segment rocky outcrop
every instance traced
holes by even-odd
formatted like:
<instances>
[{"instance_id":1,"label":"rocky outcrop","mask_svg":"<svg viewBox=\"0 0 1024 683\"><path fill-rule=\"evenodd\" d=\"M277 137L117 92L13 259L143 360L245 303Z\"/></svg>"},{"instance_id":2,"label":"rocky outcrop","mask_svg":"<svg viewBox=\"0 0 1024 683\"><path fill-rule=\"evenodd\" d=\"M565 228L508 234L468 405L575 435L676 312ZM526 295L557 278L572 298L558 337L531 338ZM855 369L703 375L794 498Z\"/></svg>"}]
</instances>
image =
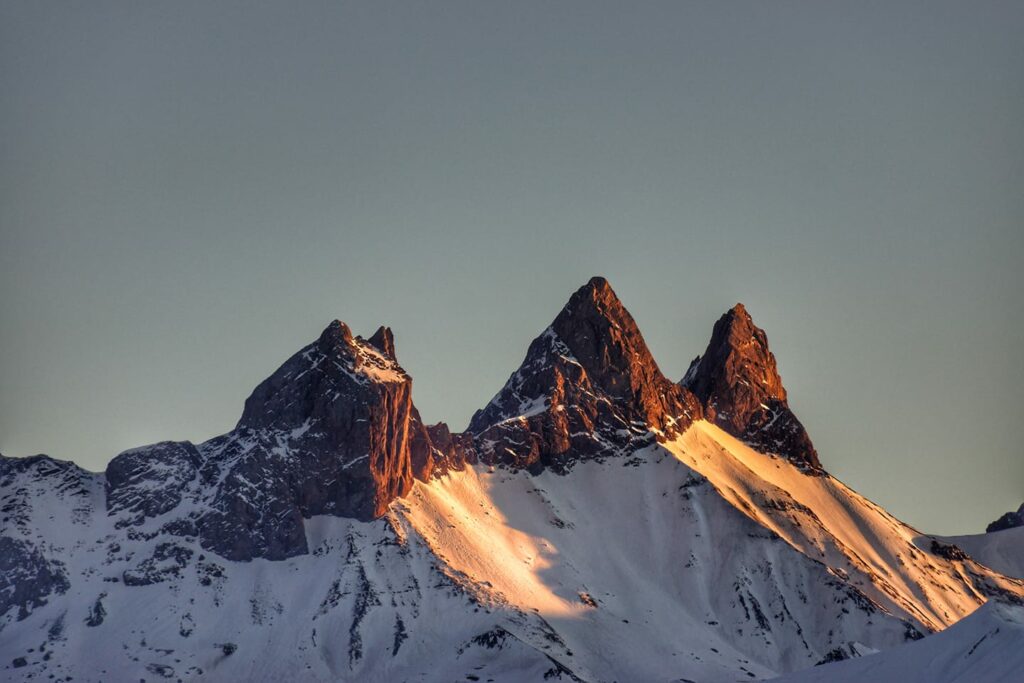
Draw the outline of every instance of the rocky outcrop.
<instances>
[{"instance_id":1,"label":"rocky outcrop","mask_svg":"<svg viewBox=\"0 0 1024 683\"><path fill-rule=\"evenodd\" d=\"M476 462L476 455L472 437L467 433L452 433L446 423L440 422L433 425L424 425L417 410L414 409L410 427L412 433L411 454L413 474L416 479L425 482L452 471L463 470L466 464Z\"/></svg>"},{"instance_id":2,"label":"rocky outcrop","mask_svg":"<svg viewBox=\"0 0 1024 683\"><path fill-rule=\"evenodd\" d=\"M270 438L275 444L283 436L290 456L283 461L297 478L296 499L304 515L330 514L366 520L381 516L392 499L408 492L412 485L409 421L413 411L411 378L396 362L390 329L382 328L369 341L353 336L345 324L334 320L316 342L296 354L269 378L259 385L247 401L235 433L257 439Z\"/></svg>"},{"instance_id":3,"label":"rocky outcrop","mask_svg":"<svg viewBox=\"0 0 1024 683\"><path fill-rule=\"evenodd\" d=\"M985 532L994 532L1024 526L1024 504L1015 512L1011 511L1004 514L998 519L988 525Z\"/></svg>"},{"instance_id":4,"label":"rocky outcrop","mask_svg":"<svg viewBox=\"0 0 1024 683\"><path fill-rule=\"evenodd\" d=\"M36 608L46 604L51 595L65 593L69 587L67 576L61 563L55 560L50 560L45 557L36 545L28 541L2 536L0 540L0 616L5 615L9 609L17 608L17 620L23 620Z\"/></svg>"},{"instance_id":5,"label":"rocky outcrop","mask_svg":"<svg viewBox=\"0 0 1024 683\"><path fill-rule=\"evenodd\" d=\"M759 451L781 455L808 473L821 473L822 469L816 452L804 427L789 408L786 394L764 331L756 326L742 304L737 304L717 321L706 351L692 362L681 384L693 391L702 404L704 417Z\"/></svg>"},{"instance_id":6,"label":"rocky outcrop","mask_svg":"<svg viewBox=\"0 0 1024 683\"><path fill-rule=\"evenodd\" d=\"M423 479L462 465L465 455L464 439L449 434L445 426L424 427L411 398L412 380L396 361L393 334L384 326L368 339L354 336L345 324L336 320L325 329L318 340L299 351L254 390L234 431L200 445L167 442L123 453L109 464L106 483L108 513L120 517L118 524L135 524L179 509L179 519L167 520L162 529L180 535L198 535L203 547L229 559L246 560L257 557L281 559L308 552L303 520L315 515L332 515L368 521L383 515L391 501L410 492L415 474ZM441 447L434 446L431 429L436 433Z\"/></svg>"},{"instance_id":7,"label":"rocky outcrop","mask_svg":"<svg viewBox=\"0 0 1024 683\"><path fill-rule=\"evenodd\" d=\"M663 377L634 321L605 279L596 276L574 294L551 325L531 343L524 362L487 406L473 416L468 431L473 435L480 460L520 468L566 470L575 460L619 454L649 443L656 437L667 438L682 432L694 419L700 418L700 407L691 392Z\"/></svg>"},{"instance_id":8,"label":"rocky outcrop","mask_svg":"<svg viewBox=\"0 0 1024 683\"><path fill-rule=\"evenodd\" d=\"M189 442L162 442L126 451L108 463L105 480L107 509L109 514L119 516L116 526L121 527L137 524L148 518L154 518L173 510L182 502L187 488L195 479L198 473L202 458L197 448Z\"/></svg>"}]
</instances>

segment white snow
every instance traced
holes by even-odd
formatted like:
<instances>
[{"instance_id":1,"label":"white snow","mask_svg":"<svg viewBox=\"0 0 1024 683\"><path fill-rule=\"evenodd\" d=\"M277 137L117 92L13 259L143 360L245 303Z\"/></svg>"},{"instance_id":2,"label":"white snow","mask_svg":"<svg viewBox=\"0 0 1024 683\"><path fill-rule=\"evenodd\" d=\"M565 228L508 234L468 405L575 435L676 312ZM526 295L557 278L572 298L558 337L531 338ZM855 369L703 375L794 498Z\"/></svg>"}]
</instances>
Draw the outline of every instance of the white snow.
<instances>
[{"instance_id":1,"label":"white snow","mask_svg":"<svg viewBox=\"0 0 1024 683\"><path fill-rule=\"evenodd\" d=\"M675 441L639 450L631 457L579 463L566 475L532 475L479 465L415 487L409 496L393 503L387 517L370 524L325 516L306 520L310 554L283 561L228 562L201 548L194 540L151 534L172 518L190 513L189 504L143 524L131 538L106 515L102 476L86 475L86 496L64 494L40 482L14 481L0 493L24 499L24 523L4 527L4 534L28 539L65 564L72 588L19 621L15 609L0 617L0 677L11 681L71 676L80 681L159 679L336 681L455 680L535 681L563 667L585 681L665 681L685 679L709 683L764 679L810 667L833 649L882 650L861 663L904 650L907 618L924 631L951 625L985 601L971 582L971 574L1024 595L1024 586L970 562L950 561L918 549L921 535L831 477L808 477L784 460L755 452L712 425L700 421ZM154 585L126 586L121 577L170 540L194 553L179 575ZM994 662L976 669L979 683L1005 680ZM85 622L98 599L106 613L102 624L90 627ZM1019 627L999 632L1024 651ZM921 678L853 678L908 683ZM26 667L9 668L21 656Z\"/></svg>"},{"instance_id":2,"label":"white snow","mask_svg":"<svg viewBox=\"0 0 1024 683\"><path fill-rule=\"evenodd\" d=\"M922 640L883 653L821 666L777 679L778 683L1012 683L1024 680L1024 607L1001 604L992 601L947 630Z\"/></svg>"},{"instance_id":3,"label":"white snow","mask_svg":"<svg viewBox=\"0 0 1024 683\"><path fill-rule=\"evenodd\" d=\"M988 533L948 537L941 539L946 542L955 544L964 550L981 563L1005 575L1024 579L1024 526Z\"/></svg>"}]
</instances>

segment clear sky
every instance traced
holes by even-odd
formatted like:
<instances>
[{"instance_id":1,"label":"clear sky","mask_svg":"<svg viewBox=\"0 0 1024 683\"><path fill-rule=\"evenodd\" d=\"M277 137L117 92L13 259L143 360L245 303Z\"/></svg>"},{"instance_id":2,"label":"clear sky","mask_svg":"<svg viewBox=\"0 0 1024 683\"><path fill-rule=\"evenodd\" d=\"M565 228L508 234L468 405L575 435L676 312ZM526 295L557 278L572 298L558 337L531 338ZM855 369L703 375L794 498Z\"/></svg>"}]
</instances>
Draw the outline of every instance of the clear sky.
<instances>
[{"instance_id":1,"label":"clear sky","mask_svg":"<svg viewBox=\"0 0 1024 683\"><path fill-rule=\"evenodd\" d=\"M472 411L488 402L574 289L596 273L607 277L636 318L665 374L678 378L707 342L715 318L739 300L766 330L792 400L830 472L924 531L971 532L1024 501L1024 362L1024 38L1024 3L1008 2L409 3L47 2L10 0L0 4L0 451L9 456L44 452L97 470L122 449L164 439L202 440L232 428L251 389L336 317L368 336L381 322L393 326L400 360L415 378L414 398L426 418L465 428Z\"/></svg>"}]
</instances>

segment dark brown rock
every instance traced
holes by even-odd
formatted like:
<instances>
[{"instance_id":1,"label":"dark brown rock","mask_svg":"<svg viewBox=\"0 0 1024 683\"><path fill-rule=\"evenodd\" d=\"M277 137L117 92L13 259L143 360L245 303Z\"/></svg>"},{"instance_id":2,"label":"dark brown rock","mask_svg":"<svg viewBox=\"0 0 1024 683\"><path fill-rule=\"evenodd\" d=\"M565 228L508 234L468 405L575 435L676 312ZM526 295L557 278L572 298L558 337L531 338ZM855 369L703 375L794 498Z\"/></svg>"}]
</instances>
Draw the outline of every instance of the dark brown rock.
<instances>
[{"instance_id":1,"label":"dark brown rock","mask_svg":"<svg viewBox=\"0 0 1024 683\"><path fill-rule=\"evenodd\" d=\"M815 449L803 426L789 408L786 394L764 331L756 326L742 304L737 304L716 322L709 344L704 354L693 361L681 384L693 391L702 403L705 418L762 452L778 454L785 457L805 471L815 473L822 471Z\"/></svg>"},{"instance_id":2,"label":"dark brown rock","mask_svg":"<svg viewBox=\"0 0 1024 683\"><path fill-rule=\"evenodd\" d=\"M136 524L164 515L189 500L188 515L167 522L160 528L198 536L203 547L231 560L282 559L307 552L304 519L317 515L332 515L368 521L384 515L391 501L410 492L415 477L425 480L452 469L460 469L473 452L470 438L451 434L444 424L426 427L412 401L412 380L396 361L394 338L388 327L381 327L368 340L354 335L344 323L334 320L317 340L294 355L251 393L235 430L199 445L166 442L126 452L111 461L106 475L108 513L120 517L118 524Z\"/></svg>"},{"instance_id":3,"label":"dark brown rock","mask_svg":"<svg viewBox=\"0 0 1024 683\"><path fill-rule=\"evenodd\" d=\"M577 291L548 328L530 344L525 361L491 402L472 417L470 428L481 461L534 469L549 467L562 472L578 459L620 454L652 442L656 437L667 438L681 432L700 415L700 406L689 391L663 377L633 319L604 278L595 277Z\"/></svg>"},{"instance_id":4,"label":"dark brown rock","mask_svg":"<svg viewBox=\"0 0 1024 683\"><path fill-rule=\"evenodd\" d=\"M287 434L296 477L298 501L304 516L327 513L369 520L383 514L389 501L408 492L412 484L409 425L414 409L411 398L412 380L394 359L394 343L388 328L379 329L372 343L352 335L345 323L334 321L316 343L296 354L253 392L247 403L237 429L254 433Z\"/></svg>"}]
</instances>

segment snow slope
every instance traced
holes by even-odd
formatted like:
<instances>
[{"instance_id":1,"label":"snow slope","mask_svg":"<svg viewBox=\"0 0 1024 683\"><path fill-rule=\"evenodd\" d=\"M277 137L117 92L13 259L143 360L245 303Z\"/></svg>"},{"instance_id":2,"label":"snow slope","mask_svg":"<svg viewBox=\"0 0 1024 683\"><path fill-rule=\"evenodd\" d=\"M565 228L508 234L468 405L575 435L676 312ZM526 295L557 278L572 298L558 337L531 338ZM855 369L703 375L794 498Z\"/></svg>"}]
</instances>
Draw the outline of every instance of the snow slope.
<instances>
[{"instance_id":1,"label":"snow slope","mask_svg":"<svg viewBox=\"0 0 1024 683\"><path fill-rule=\"evenodd\" d=\"M981 534L946 537L941 540L958 546L984 565L1008 576L1024 578L1024 527L1016 527L1008 529Z\"/></svg>"},{"instance_id":2,"label":"snow slope","mask_svg":"<svg viewBox=\"0 0 1024 683\"><path fill-rule=\"evenodd\" d=\"M887 610L910 617L927 630L939 630L960 620L1002 589L1020 593L1023 582L994 573L951 548L913 529L829 475L809 478L784 459L760 453L708 423L699 422L667 447L682 461L704 475L726 500L807 556L819 560Z\"/></svg>"},{"instance_id":3,"label":"snow slope","mask_svg":"<svg viewBox=\"0 0 1024 683\"><path fill-rule=\"evenodd\" d=\"M829 664L777 679L778 683L863 683L867 682L930 683L970 683L989 682L1014 683L1024 679L1024 607L992 601L949 629L920 641L899 648L857 659Z\"/></svg>"},{"instance_id":4,"label":"snow slope","mask_svg":"<svg viewBox=\"0 0 1024 683\"><path fill-rule=\"evenodd\" d=\"M37 570L40 600L0 616L0 676L10 681L71 677L84 681L199 680L393 681L398 680L575 680L726 681L763 679L809 667L837 651L889 650L971 612L991 594L1023 595L1024 586L965 559L950 559L914 545L917 533L833 479L805 474L785 460L757 453L711 424L698 422L676 440L619 457L577 463L566 475L474 466L415 486L410 495L393 503L385 517L371 523L320 515L305 522L309 554L277 561L231 562L202 549L195 538L161 533L174 511L119 529L120 515L107 516L103 477L46 458L24 466L2 481L3 536L31 547L67 579L65 587Z\"/></svg>"}]
</instances>

